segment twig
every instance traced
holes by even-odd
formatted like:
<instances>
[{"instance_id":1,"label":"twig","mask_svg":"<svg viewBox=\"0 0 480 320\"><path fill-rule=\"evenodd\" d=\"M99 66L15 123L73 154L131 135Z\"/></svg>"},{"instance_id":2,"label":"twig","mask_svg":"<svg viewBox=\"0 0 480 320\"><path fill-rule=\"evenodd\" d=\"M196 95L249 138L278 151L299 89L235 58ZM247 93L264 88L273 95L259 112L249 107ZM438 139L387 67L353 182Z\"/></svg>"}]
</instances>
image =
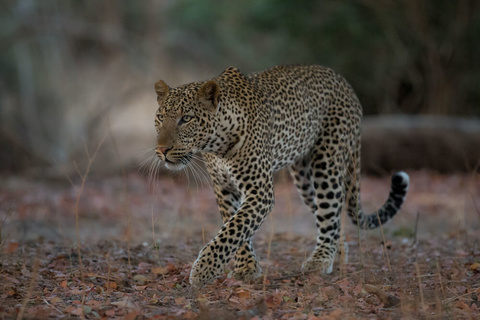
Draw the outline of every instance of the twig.
<instances>
[{"instance_id":1,"label":"twig","mask_svg":"<svg viewBox=\"0 0 480 320\"><path fill-rule=\"evenodd\" d=\"M417 211L416 219L414 229L414 239L413 244L416 245L417 243L417 236L418 224L420 213L421 212Z\"/></svg>"},{"instance_id":2,"label":"twig","mask_svg":"<svg viewBox=\"0 0 480 320\"><path fill-rule=\"evenodd\" d=\"M108 134L105 134L100 141L91 157L89 155L87 166L83 175L81 175L81 183L79 191L78 191L74 207L76 239L77 253L79 261L81 276L81 280L83 284L85 281L84 276L83 263L81 253L80 235L79 226L79 202L85 186L87 178L94 160L100 148ZM74 162L75 166L77 164Z\"/></svg>"},{"instance_id":3,"label":"twig","mask_svg":"<svg viewBox=\"0 0 480 320\"><path fill-rule=\"evenodd\" d=\"M383 242L383 247L385 255L387 261L388 271L391 272L392 270L390 262L388 253L387 248L384 232L383 228L383 224L381 222L378 211L376 213L378 218L381 231Z\"/></svg>"},{"instance_id":4,"label":"twig","mask_svg":"<svg viewBox=\"0 0 480 320\"><path fill-rule=\"evenodd\" d=\"M470 295L474 293L480 293L480 288L477 288L477 289L471 292L468 292L464 294L456 296L446 299L442 301L443 304L450 303L461 298L465 296Z\"/></svg>"},{"instance_id":5,"label":"twig","mask_svg":"<svg viewBox=\"0 0 480 320\"><path fill-rule=\"evenodd\" d=\"M44 300L45 304L53 308L58 312L63 315L63 312L54 305L49 303L44 297L43 302Z\"/></svg>"},{"instance_id":6,"label":"twig","mask_svg":"<svg viewBox=\"0 0 480 320\"><path fill-rule=\"evenodd\" d=\"M39 266L40 262L38 258L39 257L36 257L34 263L30 281L28 287L25 298L23 299L21 308L17 316L16 320L20 320L22 319L27 305L29 301L33 291L35 284L37 280Z\"/></svg>"},{"instance_id":7,"label":"twig","mask_svg":"<svg viewBox=\"0 0 480 320\"><path fill-rule=\"evenodd\" d=\"M75 170L81 180L83 178L80 170L76 161L74 159L73 163Z\"/></svg>"},{"instance_id":8,"label":"twig","mask_svg":"<svg viewBox=\"0 0 480 320\"><path fill-rule=\"evenodd\" d=\"M480 220L480 209L477 207L475 195L470 192L469 193L472 198L472 200L475 211L477 214Z\"/></svg>"},{"instance_id":9,"label":"twig","mask_svg":"<svg viewBox=\"0 0 480 320\"><path fill-rule=\"evenodd\" d=\"M347 196L348 196L348 193L345 199L345 204L342 209L340 215L340 239L339 237L340 243L340 276L341 278L345 278L346 274L346 264L348 261L348 245L346 242L345 229L347 210L348 212L348 204L349 200ZM342 180L346 179L343 176Z\"/></svg>"},{"instance_id":10,"label":"twig","mask_svg":"<svg viewBox=\"0 0 480 320\"><path fill-rule=\"evenodd\" d=\"M111 267L109 256L109 254L107 251L107 255L106 257L108 266L106 282L106 293L103 301L103 305L104 307L107 300L110 295L110 289L111 289L110 285Z\"/></svg>"},{"instance_id":11,"label":"twig","mask_svg":"<svg viewBox=\"0 0 480 320\"><path fill-rule=\"evenodd\" d=\"M89 152L87 144L85 138L83 137L82 139L84 148L88 159L92 158L91 157L90 153Z\"/></svg>"},{"instance_id":12,"label":"twig","mask_svg":"<svg viewBox=\"0 0 480 320\"><path fill-rule=\"evenodd\" d=\"M108 131L111 137L117 158L121 166L122 173L123 179L123 185L124 201L123 205L127 212L127 255L128 271L130 276L132 276L131 255L131 224L132 212L129 201L128 194L128 181L126 172L125 168L121 159L121 155L115 137L112 132L111 127L110 119L108 116L107 121L108 127Z\"/></svg>"},{"instance_id":13,"label":"twig","mask_svg":"<svg viewBox=\"0 0 480 320\"><path fill-rule=\"evenodd\" d=\"M152 204L151 210L152 228L152 236L153 246L156 253L159 267L163 268L160 257L158 244L156 243L155 236L155 229L154 224L155 226L153 210L153 206ZM161 274L163 281L165 287L167 287L166 278L165 279L165 274L162 272Z\"/></svg>"},{"instance_id":14,"label":"twig","mask_svg":"<svg viewBox=\"0 0 480 320\"><path fill-rule=\"evenodd\" d=\"M441 274L441 269L439 265L438 259L436 259L436 266L438 271L438 275L440 287L442 293L442 297L446 296L445 295L445 291L443 285Z\"/></svg>"},{"instance_id":15,"label":"twig","mask_svg":"<svg viewBox=\"0 0 480 320\"><path fill-rule=\"evenodd\" d=\"M262 289L265 293L266 289L267 277L269 269L270 262L271 246L273 239L273 235L274 231L272 214L271 212L269 216L270 224L270 231L268 243L267 254L267 265L264 274L263 283L263 287Z\"/></svg>"},{"instance_id":16,"label":"twig","mask_svg":"<svg viewBox=\"0 0 480 320\"><path fill-rule=\"evenodd\" d=\"M442 312L442 306L441 301L439 295L438 288L438 284L436 283L434 283L434 288L435 288L434 292L435 300L435 310L437 317L440 317Z\"/></svg>"},{"instance_id":17,"label":"twig","mask_svg":"<svg viewBox=\"0 0 480 320\"><path fill-rule=\"evenodd\" d=\"M345 204L348 212L348 204L351 196L355 200L356 204L355 212L356 218L356 227L358 240L359 250L359 260L363 271L365 271L364 256L362 250L363 246L363 242L361 238L360 226L359 221L359 213L361 209L360 194L360 176L356 176L359 171L359 155L352 151L349 145L347 144L350 156L350 160L353 165L353 172L346 172L350 176L351 182L346 191L347 196L345 198ZM353 194L353 189L355 186L357 194ZM365 273L363 273L363 282L365 282ZM356 182L358 178L358 183Z\"/></svg>"},{"instance_id":18,"label":"twig","mask_svg":"<svg viewBox=\"0 0 480 320\"><path fill-rule=\"evenodd\" d=\"M424 295L421 280L420 274L419 267L417 262L415 262L415 267L417 275L418 283L419 290L421 303L422 309L425 309L425 306Z\"/></svg>"},{"instance_id":19,"label":"twig","mask_svg":"<svg viewBox=\"0 0 480 320\"><path fill-rule=\"evenodd\" d=\"M289 226L287 235L289 239L293 239L294 235L293 228L293 205L291 193L287 191L288 192L285 192L286 205L286 209L288 214L288 220ZM284 177L285 181L287 180L286 173L286 171L282 171L284 172Z\"/></svg>"},{"instance_id":20,"label":"twig","mask_svg":"<svg viewBox=\"0 0 480 320\"><path fill-rule=\"evenodd\" d=\"M8 217L11 215L13 206L13 201L12 201L9 206L6 213L4 218L3 221L0 222L0 247L2 246L5 241L6 243L6 239L3 238L2 229Z\"/></svg>"}]
</instances>

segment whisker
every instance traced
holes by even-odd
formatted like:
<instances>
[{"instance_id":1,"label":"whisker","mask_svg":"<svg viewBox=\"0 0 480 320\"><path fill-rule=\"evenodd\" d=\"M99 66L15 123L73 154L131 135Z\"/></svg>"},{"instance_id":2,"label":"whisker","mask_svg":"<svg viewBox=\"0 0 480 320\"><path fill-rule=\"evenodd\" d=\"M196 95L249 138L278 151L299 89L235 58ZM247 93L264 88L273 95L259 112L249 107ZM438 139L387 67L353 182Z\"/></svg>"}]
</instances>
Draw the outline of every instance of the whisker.
<instances>
[{"instance_id":1,"label":"whisker","mask_svg":"<svg viewBox=\"0 0 480 320\"><path fill-rule=\"evenodd\" d=\"M187 185L189 189L190 187L190 179L189 168L188 164L187 164L185 159L181 158L180 159L180 163L181 161L184 166L185 166L182 171L186 173L185 174L187 178Z\"/></svg>"},{"instance_id":2,"label":"whisker","mask_svg":"<svg viewBox=\"0 0 480 320\"><path fill-rule=\"evenodd\" d=\"M152 164L149 177L150 183L151 184L156 180L156 176L157 177L162 164L162 161L157 157L155 157Z\"/></svg>"},{"instance_id":3,"label":"whisker","mask_svg":"<svg viewBox=\"0 0 480 320\"><path fill-rule=\"evenodd\" d=\"M154 158L152 158L152 161L150 163L148 175L148 178L150 185L153 179L155 166L156 166L156 159Z\"/></svg>"},{"instance_id":4,"label":"whisker","mask_svg":"<svg viewBox=\"0 0 480 320\"><path fill-rule=\"evenodd\" d=\"M203 187L203 181L206 181L210 187L212 185L211 182L210 176L209 174L203 166L199 163L192 161L192 166L195 167L196 170L199 176L200 178L201 176L202 185ZM197 160L203 162L203 159L198 157L196 157Z\"/></svg>"},{"instance_id":5,"label":"whisker","mask_svg":"<svg viewBox=\"0 0 480 320\"><path fill-rule=\"evenodd\" d=\"M149 167L153 164L154 160L154 156L152 155L144 160L138 165L137 169L142 172L145 173L149 170Z\"/></svg>"},{"instance_id":6,"label":"whisker","mask_svg":"<svg viewBox=\"0 0 480 320\"><path fill-rule=\"evenodd\" d=\"M190 161L189 165L191 166L193 172L195 172L195 175L198 179L203 188L206 186L202 183L205 181L207 181L209 185L211 183L210 179L208 178L208 174L205 173L205 170L198 162L194 161Z\"/></svg>"},{"instance_id":7,"label":"whisker","mask_svg":"<svg viewBox=\"0 0 480 320\"><path fill-rule=\"evenodd\" d=\"M151 147L149 148L148 148L142 151L140 151L139 155L145 155L145 154L153 151L153 153L156 148L155 147Z\"/></svg>"},{"instance_id":8,"label":"whisker","mask_svg":"<svg viewBox=\"0 0 480 320\"><path fill-rule=\"evenodd\" d=\"M210 175L203 164L205 160L199 155L190 153L178 158L179 162L183 164L184 168L177 172L172 172L175 174L180 174L184 172L189 187L194 187L192 183L194 182L197 193L200 186L200 184L203 189L205 186L204 182L206 181L209 186L212 186ZM153 186L160 172L164 162L159 158L155 152L155 148L149 148L141 153L143 158L138 165L138 170L146 174L150 185ZM179 152L177 156L181 155Z\"/></svg>"},{"instance_id":9,"label":"whisker","mask_svg":"<svg viewBox=\"0 0 480 320\"><path fill-rule=\"evenodd\" d=\"M195 189L197 193L198 196L198 182L195 172L192 168L190 164L187 164L186 168L187 168L192 172L192 176L194 180L195 184Z\"/></svg>"},{"instance_id":10,"label":"whisker","mask_svg":"<svg viewBox=\"0 0 480 320\"><path fill-rule=\"evenodd\" d=\"M195 169L195 163L190 161L189 166L194 174L196 182L197 191L197 195L198 195L199 183L198 183L200 180L200 183L203 189L203 183L201 177L199 177L198 173Z\"/></svg>"},{"instance_id":11,"label":"whisker","mask_svg":"<svg viewBox=\"0 0 480 320\"><path fill-rule=\"evenodd\" d=\"M198 178L199 179L202 186L202 188L204 188L204 184L203 183L205 179L205 177L201 167L199 164L192 161L191 164L192 169L195 169L196 174Z\"/></svg>"},{"instance_id":12,"label":"whisker","mask_svg":"<svg viewBox=\"0 0 480 320\"><path fill-rule=\"evenodd\" d=\"M147 155L147 152L142 153L141 157L144 158L143 160L139 159L139 161L138 168L141 169L145 164L151 160L151 158L155 156L155 153L150 151L152 151L153 150L149 150L150 152L150 154Z\"/></svg>"}]
</instances>

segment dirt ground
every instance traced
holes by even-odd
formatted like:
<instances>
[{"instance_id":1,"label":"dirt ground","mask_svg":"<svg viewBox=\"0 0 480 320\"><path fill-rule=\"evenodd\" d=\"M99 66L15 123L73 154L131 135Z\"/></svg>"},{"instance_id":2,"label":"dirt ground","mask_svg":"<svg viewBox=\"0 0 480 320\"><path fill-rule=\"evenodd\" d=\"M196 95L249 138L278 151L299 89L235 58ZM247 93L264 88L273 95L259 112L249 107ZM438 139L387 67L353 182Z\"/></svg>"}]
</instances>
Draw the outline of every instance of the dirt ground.
<instances>
[{"instance_id":1,"label":"dirt ground","mask_svg":"<svg viewBox=\"0 0 480 320\"><path fill-rule=\"evenodd\" d=\"M212 238L222 225L209 183L195 178L164 176L152 185L139 173L87 179L83 191L80 182L48 181L22 177L5 177L0 180L0 318L75 318L96 319L107 318L130 319L332 319L477 319L480 313L480 177L476 175L439 175L425 171L409 172L412 183L404 209L381 229L360 232L346 217L343 224L349 247L348 263L338 258L331 275L302 274L300 265L313 248L316 233L314 219L302 203L293 185L285 175L279 174L276 185L276 207L253 240L264 272L253 284L245 284L227 277L231 263L222 277L201 289L193 289L188 282L190 267L202 246ZM388 194L389 178L363 177L362 182L362 201L365 211L372 212L384 202Z\"/></svg>"}]
</instances>

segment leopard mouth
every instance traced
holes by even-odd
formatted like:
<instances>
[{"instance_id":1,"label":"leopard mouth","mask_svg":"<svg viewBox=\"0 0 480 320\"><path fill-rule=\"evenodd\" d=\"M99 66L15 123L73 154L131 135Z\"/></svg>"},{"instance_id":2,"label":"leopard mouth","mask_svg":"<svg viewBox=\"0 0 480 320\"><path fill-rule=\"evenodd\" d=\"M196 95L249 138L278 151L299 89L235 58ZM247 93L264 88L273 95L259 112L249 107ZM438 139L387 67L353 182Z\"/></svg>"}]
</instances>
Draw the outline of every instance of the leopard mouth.
<instances>
[{"instance_id":1,"label":"leopard mouth","mask_svg":"<svg viewBox=\"0 0 480 320\"><path fill-rule=\"evenodd\" d=\"M165 163L165 167L170 170L180 170L184 168L188 165L192 158L193 157L193 153L188 153L180 157L172 159L169 159L167 156L164 161Z\"/></svg>"}]
</instances>

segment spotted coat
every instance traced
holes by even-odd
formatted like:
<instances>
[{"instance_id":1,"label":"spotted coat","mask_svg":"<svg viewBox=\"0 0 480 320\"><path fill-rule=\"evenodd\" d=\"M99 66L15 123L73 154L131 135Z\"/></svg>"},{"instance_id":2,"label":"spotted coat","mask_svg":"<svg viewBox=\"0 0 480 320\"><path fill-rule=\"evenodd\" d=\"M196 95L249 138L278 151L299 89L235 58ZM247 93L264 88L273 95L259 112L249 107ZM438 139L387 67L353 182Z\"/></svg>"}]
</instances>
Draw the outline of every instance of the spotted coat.
<instances>
[{"instance_id":1,"label":"spotted coat","mask_svg":"<svg viewBox=\"0 0 480 320\"><path fill-rule=\"evenodd\" d=\"M214 190L224 224L218 233L200 252L192 267L190 280L193 285L201 285L219 276L230 259L235 257L235 268L232 274L237 279L250 281L261 275L261 269L253 250L251 239L274 206L273 172L288 166L303 200L315 216L318 233L315 249L302 266L304 271L318 270L330 274L338 245L345 250L344 240L340 241L340 214L345 203L347 213L355 224L364 229L376 228L396 214L404 201L409 183L408 175L402 171L393 175L390 195L385 204L375 213L366 216L361 209L359 193L360 179L360 131L362 108L353 90L344 78L329 68L314 65L310 66L279 66L246 76L233 66L211 80L196 82L171 89L161 79L155 85L159 107L156 118L157 140L156 155L171 170L183 169L197 152L201 152L214 185Z\"/></svg>"}]
</instances>

